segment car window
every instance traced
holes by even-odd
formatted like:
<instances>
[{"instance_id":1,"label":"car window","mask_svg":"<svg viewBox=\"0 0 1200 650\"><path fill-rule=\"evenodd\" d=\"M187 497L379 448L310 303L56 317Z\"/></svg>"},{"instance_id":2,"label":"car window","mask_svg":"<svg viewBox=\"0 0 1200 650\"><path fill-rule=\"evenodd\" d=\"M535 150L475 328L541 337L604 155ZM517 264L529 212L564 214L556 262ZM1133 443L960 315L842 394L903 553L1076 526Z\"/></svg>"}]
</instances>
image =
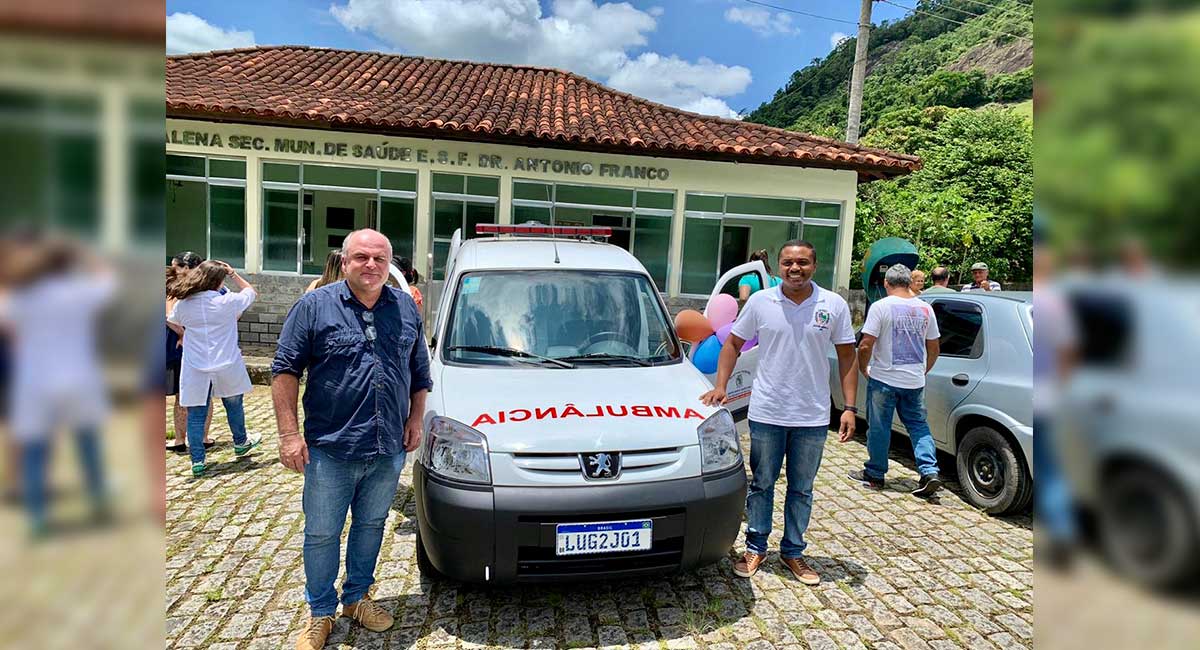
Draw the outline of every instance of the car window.
<instances>
[{"instance_id":1,"label":"car window","mask_svg":"<svg viewBox=\"0 0 1200 650\"><path fill-rule=\"evenodd\" d=\"M1077 329L1079 358L1081 365L1096 367L1117 366L1125 362L1130 352L1133 330L1133 317L1131 305L1122 297L1095 293L1077 293L1070 297L1072 315Z\"/></svg>"},{"instance_id":2,"label":"car window","mask_svg":"<svg viewBox=\"0 0 1200 650\"><path fill-rule=\"evenodd\" d=\"M978 358L982 356L984 341L982 333L983 315L981 307L976 303L952 300L940 300L933 303L934 312L941 335L940 340L940 356Z\"/></svg>"}]
</instances>

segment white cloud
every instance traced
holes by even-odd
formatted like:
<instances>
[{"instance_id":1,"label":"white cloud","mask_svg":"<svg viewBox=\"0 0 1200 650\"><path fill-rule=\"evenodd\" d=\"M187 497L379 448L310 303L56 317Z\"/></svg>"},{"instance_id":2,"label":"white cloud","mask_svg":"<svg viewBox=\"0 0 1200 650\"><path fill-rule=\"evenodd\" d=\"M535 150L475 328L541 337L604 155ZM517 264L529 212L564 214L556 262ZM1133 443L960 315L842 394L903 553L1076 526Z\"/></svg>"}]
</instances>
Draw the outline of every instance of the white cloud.
<instances>
[{"instance_id":1,"label":"white cloud","mask_svg":"<svg viewBox=\"0 0 1200 650\"><path fill-rule=\"evenodd\" d=\"M842 32L834 32L830 37L830 45L831 49L835 48L844 41L851 37L847 34Z\"/></svg>"},{"instance_id":2,"label":"white cloud","mask_svg":"<svg viewBox=\"0 0 1200 650\"><path fill-rule=\"evenodd\" d=\"M399 52L416 55L500 63L528 64L566 69L660 103L727 116L734 114L721 98L743 92L750 82L750 72L745 67L720 65L704 58L694 64L674 56L665 57L653 52L634 53L647 47L647 35L656 29L661 6L642 11L625 2L597 4L595 0L554 0L547 16L536 0L348 0L331 6L330 12L346 29L371 34Z\"/></svg>"},{"instance_id":3,"label":"white cloud","mask_svg":"<svg viewBox=\"0 0 1200 650\"><path fill-rule=\"evenodd\" d=\"M781 12L772 13L764 9L752 7L730 7L724 14L726 21L747 26L762 36L782 35L798 33L800 30L793 25L792 18L789 14Z\"/></svg>"},{"instance_id":4,"label":"white cloud","mask_svg":"<svg viewBox=\"0 0 1200 650\"><path fill-rule=\"evenodd\" d=\"M177 12L166 17L166 53L173 54L208 51L244 47L251 47L255 45L254 35L252 31L239 31L222 29L193 14Z\"/></svg>"}]
</instances>

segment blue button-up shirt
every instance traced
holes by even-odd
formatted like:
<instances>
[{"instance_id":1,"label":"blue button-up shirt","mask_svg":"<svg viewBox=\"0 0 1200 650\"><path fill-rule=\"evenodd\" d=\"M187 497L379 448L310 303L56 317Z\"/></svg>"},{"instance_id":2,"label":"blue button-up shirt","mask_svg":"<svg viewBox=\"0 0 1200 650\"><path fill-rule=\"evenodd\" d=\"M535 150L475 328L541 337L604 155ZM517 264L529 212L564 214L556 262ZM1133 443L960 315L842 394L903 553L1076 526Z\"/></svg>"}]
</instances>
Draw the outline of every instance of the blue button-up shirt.
<instances>
[{"instance_id":1,"label":"blue button-up shirt","mask_svg":"<svg viewBox=\"0 0 1200 650\"><path fill-rule=\"evenodd\" d=\"M385 286L373 309L368 310L353 294L344 280L306 293L290 310L281 332L272 369L274 375L285 373L300 377L307 368L308 376L303 402L305 412L304 433L307 443L343 460L364 460L379 455L394 455L403 450L403 428L410 411L410 395L432 387L428 354L424 344L420 315L412 298L401 290ZM376 332L375 341L368 340L367 329L372 324Z\"/></svg>"}]
</instances>

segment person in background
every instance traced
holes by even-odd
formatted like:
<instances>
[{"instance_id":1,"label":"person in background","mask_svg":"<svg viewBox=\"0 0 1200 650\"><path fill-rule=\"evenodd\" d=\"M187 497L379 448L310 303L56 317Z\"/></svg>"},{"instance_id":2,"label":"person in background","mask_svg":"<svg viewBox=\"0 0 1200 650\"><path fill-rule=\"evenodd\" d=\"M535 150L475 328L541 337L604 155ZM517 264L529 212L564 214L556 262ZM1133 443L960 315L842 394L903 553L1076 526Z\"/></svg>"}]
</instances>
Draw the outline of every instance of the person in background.
<instances>
[{"instance_id":1,"label":"person in background","mask_svg":"<svg viewBox=\"0 0 1200 650\"><path fill-rule=\"evenodd\" d=\"M416 285L420 280L419 274L413 266L410 259L405 257L393 256L393 264L400 269L408 286L408 292L415 302L419 312L423 309L423 297Z\"/></svg>"},{"instance_id":2,"label":"person in background","mask_svg":"<svg viewBox=\"0 0 1200 650\"><path fill-rule=\"evenodd\" d=\"M988 279L988 267L986 263L978 262L970 266L973 282L962 286L961 292L982 291L988 292L995 291L1001 291L1001 285L997 282Z\"/></svg>"},{"instance_id":3,"label":"person in background","mask_svg":"<svg viewBox=\"0 0 1200 650\"><path fill-rule=\"evenodd\" d=\"M760 276L756 273L748 273L741 278L738 283L739 301L743 304L747 301L750 296L762 289ZM769 270L769 253L767 249L761 249L751 254L747 262L761 261L765 267ZM778 286L782 281L780 276L770 275L770 287Z\"/></svg>"},{"instance_id":4,"label":"person in background","mask_svg":"<svg viewBox=\"0 0 1200 650\"><path fill-rule=\"evenodd\" d=\"M166 372L165 381L166 395L174 397L174 404L172 409L174 437L173 442L166 445L167 451L182 453L187 451L187 411L179 403L179 381L182 359L182 339L184 332L181 326L166 322ZM165 315L169 315L173 309L177 300L170 297L170 286L179 279L185 272L198 266L204 261L197 253L186 251L175 255L166 271L166 280L167 292ZM214 442L210 437L211 423L211 411L205 421L203 443L206 448L213 446Z\"/></svg>"},{"instance_id":5,"label":"person in background","mask_svg":"<svg viewBox=\"0 0 1200 650\"><path fill-rule=\"evenodd\" d=\"M940 347L940 333L930 305L910 293L911 273L907 267L897 263L888 269L884 277L885 298L872 305L861 331L862 337L858 349L858 366L867 378L868 459L863 470L850 472L850 478L874 489L882 489L887 470L893 418L897 411L910 437L920 477L918 486L911 494L921 497L933 496L942 485L938 470L935 442L928 426L924 397L925 377L936 361Z\"/></svg>"},{"instance_id":6,"label":"person in background","mask_svg":"<svg viewBox=\"0 0 1200 650\"><path fill-rule=\"evenodd\" d=\"M328 252L323 272L321 276L309 283L305 290L305 294L318 288L342 280L342 254L341 249L333 249Z\"/></svg>"},{"instance_id":7,"label":"person in background","mask_svg":"<svg viewBox=\"0 0 1200 650\"><path fill-rule=\"evenodd\" d=\"M941 293L951 293L956 292L948 286L950 278L949 269L943 266L938 266L931 271L930 278L932 285L929 289L924 290L922 293L928 293L932 294Z\"/></svg>"},{"instance_id":8,"label":"person in background","mask_svg":"<svg viewBox=\"0 0 1200 650\"><path fill-rule=\"evenodd\" d=\"M911 292L914 296L919 296L924 290L926 277L924 272L919 270L913 270L911 274L912 284L910 288Z\"/></svg>"},{"instance_id":9,"label":"person in background","mask_svg":"<svg viewBox=\"0 0 1200 650\"><path fill-rule=\"evenodd\" d=\"M202 428L209 411L210 394L222 398L233 437L235 456L243 458L259 445L261 437L246 432L242 396L253 388L238 343L237 320L258 296L253 288L225 262L209 260L189 272L172 286L171 297L179 299L167 321L184 327L186 332L180 381L180 402L188 411L188 443L194 477L201 477L207 470L205 450L202 441ZM218 293L227 277L239 288L238 292Z\"/></svg>"}]
</instances>

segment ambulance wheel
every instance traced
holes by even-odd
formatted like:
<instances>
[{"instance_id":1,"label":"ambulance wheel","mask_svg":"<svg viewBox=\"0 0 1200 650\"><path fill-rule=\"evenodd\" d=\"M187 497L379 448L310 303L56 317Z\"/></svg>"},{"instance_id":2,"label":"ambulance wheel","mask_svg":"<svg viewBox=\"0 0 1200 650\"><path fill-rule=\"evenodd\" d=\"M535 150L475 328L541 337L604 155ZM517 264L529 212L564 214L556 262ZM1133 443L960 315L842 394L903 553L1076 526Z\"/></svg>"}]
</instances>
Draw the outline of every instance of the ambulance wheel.
<instances>
[{"instance_id":1,"label":"ambulance wheel","mask_svg":"<svg viewBox=\"0 0 1200 650\"><path fill-rule=\"evenodd\" d=\"M422 576L430 580L440 580L444 578L443 574L435 568L430 560L424 546L419 531L416 536L416 552L418 568Z\"/></svg>"}]
</instances>

